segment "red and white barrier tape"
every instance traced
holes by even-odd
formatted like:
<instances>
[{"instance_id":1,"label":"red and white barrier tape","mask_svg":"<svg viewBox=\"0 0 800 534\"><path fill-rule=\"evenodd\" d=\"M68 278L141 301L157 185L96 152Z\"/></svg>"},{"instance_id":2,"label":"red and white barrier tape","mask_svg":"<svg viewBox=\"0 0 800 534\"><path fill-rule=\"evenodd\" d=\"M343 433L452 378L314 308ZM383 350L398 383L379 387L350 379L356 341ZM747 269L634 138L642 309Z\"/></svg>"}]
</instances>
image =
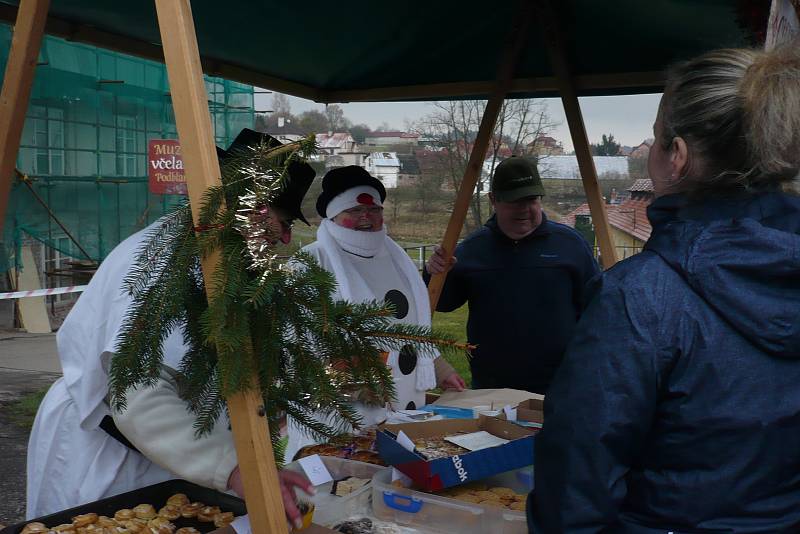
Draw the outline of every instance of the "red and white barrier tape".
<instances>
[{"instance_id":1,"label":"red and white barrier tape","mask_svg":"<svg viewBox=\"0 0 800 534\"><path fill-rule=\"evenodd\" d=\"M74 286L54 288L11 292L6 292L0 293L0 300L9 299L44 296L80 292L84 291L89 286L85 285Z\"/></svg>"}]
</instances>

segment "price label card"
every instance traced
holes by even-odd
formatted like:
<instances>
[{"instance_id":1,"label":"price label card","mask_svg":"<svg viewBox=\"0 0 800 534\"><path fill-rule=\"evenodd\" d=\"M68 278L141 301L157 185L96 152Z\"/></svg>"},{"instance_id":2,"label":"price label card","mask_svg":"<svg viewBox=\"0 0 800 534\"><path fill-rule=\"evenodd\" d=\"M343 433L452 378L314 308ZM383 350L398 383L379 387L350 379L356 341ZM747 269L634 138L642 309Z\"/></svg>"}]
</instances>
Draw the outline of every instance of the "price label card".
<instances>
[{"instance_id":1,"label":"price label card","mask_svg":"<svg viewBox=\"0 0 800 534\"><path fill-rule=\"evenodd\" d=\"M320 455L314 455L298 459L299 463L312 485L317 486L333 480L332 476L322 461Z\"/></svg>"},{"instance_id":2,"label":"price label card","mask_svg":"<svg viewBox=\"0 0 800 534\"><path fill-rule=\"evenodd\" d=\"M406 449L412 452L415 450L415 446L412 440L401 430L398 433L396 441L402 446Z\"/></svg>"},{"instance_id":3,"label":"price label card","mask_svg":"<svg viewBox=\"0 0 800 534\"><path fill-rule=\"evenodd\" d=\"M465 448L471 451L475 451L505 444L509 442L509 440L495 436L485 431L479 431L467 434L452 436L448 436L444 438L445 440Z\"/></svg>"}]
</instances>

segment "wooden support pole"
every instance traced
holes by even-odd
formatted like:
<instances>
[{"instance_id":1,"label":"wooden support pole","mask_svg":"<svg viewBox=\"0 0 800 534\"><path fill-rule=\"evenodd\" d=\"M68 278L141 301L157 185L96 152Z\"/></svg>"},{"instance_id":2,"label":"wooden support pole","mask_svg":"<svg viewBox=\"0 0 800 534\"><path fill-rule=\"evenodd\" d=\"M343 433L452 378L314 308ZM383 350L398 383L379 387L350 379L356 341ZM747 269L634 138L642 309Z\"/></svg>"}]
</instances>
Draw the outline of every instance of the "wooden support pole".
<instances>
[{"instance_id":1,"label":"wooden support pole","mask_svg":"<svg viewBox=\"0 0 800 534\"><path fill-rule=\"evenodd\" d=\"M188 192L194 220L196 225L203 194L207 188L221 184L221 174L215 149L213 132L197 42L189 0L155 0L177 127L185 166ZM248 391L228 399L231 422L252 530L257 534L287 533L287 526L268 428L257 383L253 383ZM219 257L218 253L203 259L202 268L207 290L213 292L212 280Z\"/></svg>"},{"instance_id":2,"label":"wooden support pole","mask_svg":"<svg viewBox=\"0 0 800 534\"><path fill-rule=\"evenodd\" d=\"M597 173L592 156L574 82L571 76L565 49L565 39L560 29L556 8L551 0L538 0L537 4L543 37L550 56L553 69L561 96L584 188L600 250L602 266L607 270L617 262L616 251L611 238L611 233L604 201L599 187Z\"/></svg>"},{"instance_id":3,"label":"wooden support pole","mask_svg":"<svg viewBox=\"0 0 800 534\"><path fill-rule=\"evenodd\" d=\"M451 214L441 246L448 260L454 253L456 244L465 220L473 193L480 176L487 149L500 111L505 97L511 85L517 60L526 41L532 16L531 3L527 0L522 0L518 14L512 25L508 46L501 61L496 84L487 102L469 160L457 194L453 210ZM444 286L447 272L431 276L428 286L431 314L435 313L437 304Z\"/></svg>"},{"instance_id":4,"label":"wooden support pole","mask_svg":"<svg viewBox=\"0 0 800 534\"><path fill-rule=\"evenodd\" d=\"M28 105L49 6L49 0L21 0L18 11L0 97L0 236L2 236L8 202L15 172L16 160Z\"/></svg>"}]
</instances>

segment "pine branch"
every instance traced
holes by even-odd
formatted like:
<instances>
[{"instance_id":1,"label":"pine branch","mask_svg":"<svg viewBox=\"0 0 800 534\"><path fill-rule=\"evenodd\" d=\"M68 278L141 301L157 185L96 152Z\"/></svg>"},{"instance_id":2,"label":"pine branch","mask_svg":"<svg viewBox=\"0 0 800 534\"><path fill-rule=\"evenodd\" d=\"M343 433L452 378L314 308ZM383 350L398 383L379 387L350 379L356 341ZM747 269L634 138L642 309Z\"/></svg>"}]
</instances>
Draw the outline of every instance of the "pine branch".
<instances>
[{"instance_id":1,"label":"pine branch","mask_svg":"<svg viewBox=\"0 0 800 534\"><path fill-rule=\"evenodd\" d=\"M307 254L297 253L287 265L277 260L263 227L262 210L285 185L288 165L313 153L312 137L277 149L260 146L234 155L222 168L222 186L207 190L201 207L198 228L194 228L189 209L184 205L171 214L146 238L125 281L133 301L123 324L121 340L111 364L110 385L114 407L125 408L125 393L130 387L156 382L162 365L164 340L176 328L181 328L186 350L179 367L180 394L196 417L195 429L198 436L209 432L226 412L225 399L251 386L257 378L266 409L277 463L283 461L277 422L283 414L293 417L306 432L319 439L329 439L363 424L354 401L383 405L395 398L394 380L380 353L413 344L423 356L433 355L436 349L453 352L469 348L425 327L393 323L391 308L380 302L350 303L334 300L336 279ZM218 261L206 292L200 269L200 258L218 249Z\"/></svg>"}]
</instances>

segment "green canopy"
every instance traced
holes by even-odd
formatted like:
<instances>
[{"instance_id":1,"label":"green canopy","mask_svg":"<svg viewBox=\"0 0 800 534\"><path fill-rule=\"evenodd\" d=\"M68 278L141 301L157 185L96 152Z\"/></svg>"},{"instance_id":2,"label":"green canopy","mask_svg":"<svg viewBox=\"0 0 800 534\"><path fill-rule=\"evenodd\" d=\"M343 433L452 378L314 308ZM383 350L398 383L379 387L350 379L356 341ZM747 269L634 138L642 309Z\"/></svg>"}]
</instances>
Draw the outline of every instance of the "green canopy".
<instances>
[{"instance_id":1,"label":"green canopy","mask_svg":"<svg viewBox=\"0 0 800 534\"><path fill-rule=\"evenodd\" d=\"M192 7L200 50L207 73L323 102L436 99L452 97L486 97L494 82L503 45L520 8L515 1L477 2L469 0L395 1L354 0L340 3L317 0L299 2L252 0L193 0ZM751 0L606 0L564 0L555 3L567 44L566 53L579 95L626 94L659 91L664 66L717 47L756 45L762 37L770 2ZM163 60L153 0L52 0L46 32L136 55ZM511 96L553 96L558 93L539 25L534 23L516 71ZM14 21L18 0L0 0L0 20Z\"/></svg>"}]
</instances>

